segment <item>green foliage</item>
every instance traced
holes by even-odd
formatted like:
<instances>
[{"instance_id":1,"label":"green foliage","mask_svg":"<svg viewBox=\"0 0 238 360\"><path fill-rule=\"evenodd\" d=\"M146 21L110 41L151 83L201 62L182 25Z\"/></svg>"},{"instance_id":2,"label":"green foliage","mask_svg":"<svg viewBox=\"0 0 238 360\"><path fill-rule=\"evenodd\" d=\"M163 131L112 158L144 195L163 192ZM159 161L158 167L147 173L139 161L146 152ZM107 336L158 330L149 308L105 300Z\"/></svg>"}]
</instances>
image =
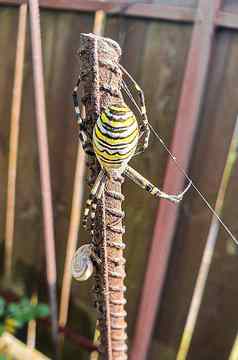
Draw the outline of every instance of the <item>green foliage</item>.
<instances>
[{"instance_id":1,"label":"green foliage","mask_svg":"<svg viewBox=\"0 0 238 360\"><path fill-rule=\"evenodd\" d=\"M11 333L15 333L19 329L21 328L30 321L34 319L43 318L49 316L49 309L47 305L42 303L36 304L32 304L28 298L24 297L18 302L14 302L7 304L4 299L0 296L0 337L5 330Z\"/></svg>"},{"instance_id":2,"label":"green foliage","mask_svg":"<svg viewBox=\"0 0 238 360\"><path fill-rule=\"evenodd\" d=\"M48 316L49 316L49 307L47 305L43 304L38 304L35 309L35 316L38 318L44 318Z\"/></svg>"}]
</instances>

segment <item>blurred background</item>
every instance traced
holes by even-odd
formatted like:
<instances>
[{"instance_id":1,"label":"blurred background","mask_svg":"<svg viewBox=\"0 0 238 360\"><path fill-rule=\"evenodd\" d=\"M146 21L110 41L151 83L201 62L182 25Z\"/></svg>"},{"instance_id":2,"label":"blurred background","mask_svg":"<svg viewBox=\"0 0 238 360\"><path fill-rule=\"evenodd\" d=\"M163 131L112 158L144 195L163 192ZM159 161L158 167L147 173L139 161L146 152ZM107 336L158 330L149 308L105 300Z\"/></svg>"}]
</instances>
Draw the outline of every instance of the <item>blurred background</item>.
<instances>
[{"instance_id":1,"label":"blurred background","mask_svg":"<svg viewBox=\"0 0 238 360\"><path fill-rule=\"evenodd\" d=\"M95 19L95 11L101 9L107 12L103 19L104 35L116 40L122 48L122 64L144 89L149 121L169 146L173 142L177 160L184 164L195 183L211 204L215 205L238 112L238 4L236 0L212 1L207 4L208 12L202 12L206 6L206 1L192 0L160 0L152 2L132 2L67 1L57 2L49 0L41 3L41 22L47 125L52 193L57 271L57 291L59 303L61 291L70 219L78 142L78 132L74 117L71 94L79 72L79 60L76 55L79 45L79 34L92 32ZM184 199L175 217L174 205L169 205L166 209L164 218L158 219L163 203L143 191L126 179L123 186L126 233L124 239L126 244L127 274L126 278L129 346L131 350L140 314L139 307L144 294L145 274L148 269L152 242L157 241L161 250L166 242L171 241L171 251L167 251L168 261L162 269L158 264L158 271L165 276L159 300L156 304L155 323L147 352L147 359L174 360L178 352L211 221L211 214L195 191L191 189ZM11 282L6 283L3 270L7 205L7 184L8 178L10 125L19 13L19 1L0 1L0 227L0 234L2 277L0 292L4 298L6 292L30 297L37 288L39 300L49 304L45 271L44 230L40 181L39 157L35 111L32 56L29 21L27 25L17 171L14 235ZM220 229L196 326L187 358L194 360L228 360L238 329L237 298L238 251L225 231ZM75 334L93 340L96 316L91 297L92 280L80 284L73 281L67 325ZM132 160L132 166L162 189L166 176L169 191L182 174L174 168L172 178L168 168L168 156L157 139L151 134L150 146L146 152ZM234 165L225 196L222 216L237 237L238 166ZM64 350L64 359L89 359L89 352L66 336ZM37 349L52 357L52 346L50 338L44 335L50 329L40 323L37 327ZM78 236L78 245L88 241L88 235L81 227ZM174 230L169 236L170 224L171 219L177 219ZM83 180L84 197L83 206L88 193L88 187ZM158 229L158 221L165 224L165 230ZM152 283L151 293L156 292L156 283Z\"/></svg>"}]
</instances>

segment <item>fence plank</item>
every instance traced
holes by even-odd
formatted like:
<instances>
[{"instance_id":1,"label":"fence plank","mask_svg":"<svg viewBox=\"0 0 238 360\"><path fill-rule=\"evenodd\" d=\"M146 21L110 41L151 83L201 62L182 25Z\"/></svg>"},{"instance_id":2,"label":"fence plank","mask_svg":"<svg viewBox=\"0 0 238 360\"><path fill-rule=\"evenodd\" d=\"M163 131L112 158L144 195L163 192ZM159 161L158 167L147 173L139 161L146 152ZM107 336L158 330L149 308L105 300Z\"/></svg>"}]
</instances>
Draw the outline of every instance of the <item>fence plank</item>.
<instances>
[{"instance_id":1,"label":"fence plank","mask_svg":"<svg viewBox=\"0 0 238 360\"><path fill-rule=\"evenodd\" d=\"M48 9L63 10L68 10L81 11L92 12L96 11L101 10L110 14L119 14L123 13L123 15L128 16L140 17L149 18L154 18L166 20L189 22L194 22L195 12L193 8L184 6L165 5L155 4L130 4L129 2L121 1L114 2L112 1L95 1L73 0L70 1L66 0L40 0L39 3L40 7ZM0 0L0 4L5 5L19 5L25 2L25 0Z\"/></svg>"},{"instance_id":2,"label":"fence plank","mask_svg":"<svg viewBox=\"0 0 238 360\"><path fill-rule=\"evenodd\" d=\"M225 11L219 11L216 17L216 25L222 27L232 29L238 29L238 13L233 13Z\"/></svg>"},{"instance_id":3,"label":"fence plank","mask_svg":"<svg viewBox=\"0 0 238 360\"><path fill-rule=\"evenodd\" d=\"M198 317L207 281L216 244L220 227L220 224L217 218L213 215L206 243L201 262L197 278L195 284L194 290L188 313L179 349L176 360L186 360L187 358ZM231 142L229 148L225 166L216 201L215 208L216 213L221 217L224 209L224 202L227 190L233 170L235 163L236 165L238 144L238 119L237 119Z\"/></svg>"},{"instance_id":4,"label":"fence plank","mask_svg":"<svg viewBox=\"0 0 238 360\"><path fill-rule=\"evenodd\" d=\"M190 157L192 149L199 118L200 106L202 101L209 63L215 26L214 22L215 16L221 5L221 0L217 0L211 3L204 0L200 0L191 43L178 111L172 144L172 151L177 157L179 162L186 171L188 169ZM156 315L162 292L173 238L179 213L179 207L171 204L165 201L161 201L158 213L151 246L139 310L139 314L136 326L131 355L131 360L145 360L148 349ZM164 191L171 193L175 193L181 190L184 184L184 176L175 169L174 162L170 159L167 167L164 184Z\"/></svg>"},{"instance_id":5,"label":"fence plank","mask_svg":"<svg viewBox=\"0 0 238 360\"><path fill-rule=\"evenodd\" d=\"M45 9L70 11L93 12L101 10L109 14L135 17L180 22L194 22L196 11L193 7L186 6L181 3L182 6L158 4L142 4L144 3L133 4L122 1L116 3L112 1L104 1L96 0L92 1L76 0L71 1L65 0L57 1L59 0L40 0L39 3L40 7ZM219 11L216 18L216 25L222 27L238 29L238 13L234 13L230 11ZM0 5L9 5L18 6L26 2L26 0L0 0Z\"/></svg>"}]
</instances>

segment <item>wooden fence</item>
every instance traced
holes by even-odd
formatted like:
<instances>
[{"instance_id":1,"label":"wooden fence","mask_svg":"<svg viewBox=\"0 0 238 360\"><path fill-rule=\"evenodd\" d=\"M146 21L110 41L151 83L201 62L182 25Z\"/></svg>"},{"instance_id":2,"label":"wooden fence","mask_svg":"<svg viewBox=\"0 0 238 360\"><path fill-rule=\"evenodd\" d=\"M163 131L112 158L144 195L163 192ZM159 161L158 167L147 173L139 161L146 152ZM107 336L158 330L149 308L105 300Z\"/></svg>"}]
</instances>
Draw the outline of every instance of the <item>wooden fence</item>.
<instances>
[{"instance_id":1,"label":"wooden fence","mask_svg":"<svg viewBox=\"0 0 238 360\"><path fill-rule=\"evenodd\" d=\"M238 74L237 67L238 45L238 3L234 0L162 0L151 3L104 1L60 0L40 0L47 125L53 205L55 243L57 266L57 284L59 295L62 282L71 207L78 140L72 105L71 92L78 73L78 61L76 56L80 32L90 32L93 28L95 11L103 10L105 14L104 34L119 42L123 49L122 63L138 81L145 91L149 120L170 146L180 162L211 204L215 203L238 111ZM126 218L125 223L126 229L127 287L130 358L134 360L155 359L176 359L211 221L211 215L195 191L190 191L179 208L154 199L126 181L124 186ZM27 31L20 126L16 189L16 205L14 226L13 267L14 273L25 281L32 282L32 271L36 270L44 273L45 260L43 245L45 225L42 210L38 142L39 130L36 126L35 115L33 73L29 26ZM225 232L220 230L202 304L188 356L192 360L228 359L238 331L237 299L238 293L236 274L238 269L237 250ZM10 125L13 83L16 51L19 7L24 1L0 0L0 7L0 188L0 238L4 244L5 238ZM152 135L150 147L145 154L133 160L134 167L168 192L174 192L183 186L184 178L176 169L156 140ZM92 339L95 315L90 302L90 283L81 285L72 283L72 300L68 322L79 334ZM237 194L238 166L235 167L226 193L224 215L225 221L237 235ZM80 227L78 242L83 243L88 237ZM80 358L88 359L88 353L81 352ZM73 318L77 312L77 321ZM75 354L82 350L76 349Z\"/></svg>"}]
</instances>

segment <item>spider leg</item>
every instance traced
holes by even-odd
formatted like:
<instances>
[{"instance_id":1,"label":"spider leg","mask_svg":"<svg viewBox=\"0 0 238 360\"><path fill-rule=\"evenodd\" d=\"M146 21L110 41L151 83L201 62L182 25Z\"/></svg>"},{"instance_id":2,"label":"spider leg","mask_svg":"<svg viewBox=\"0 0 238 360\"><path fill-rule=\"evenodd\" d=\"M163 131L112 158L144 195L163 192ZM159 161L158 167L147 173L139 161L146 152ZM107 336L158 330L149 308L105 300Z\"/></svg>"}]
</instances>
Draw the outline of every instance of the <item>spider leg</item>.
<instances>
[{"instance_id":1,"label":"spider leg","mask_svg":"<svg viewBox=\"0 0 238 360\"><path fill-rule=\"evenodd\" d=\"M90 219L91 217L91 223L93 224L95 216L95 214L97 206L97 200L100 199L105 184L106 176L106 172L102 169L97 177L95 182L92 188L88 199L86 202L86 206L84 211L83 220L83 227L86 228L90 211L91 209L91 214Z\"/></svg>"},{"instance_id":2,"label":"spider leg","mask_svg":"<svg viewBox=\"0 0 238 360\"><path fill-rule=\"evenodd\" d=\"M170 201L174 203L176 203L180 202L183 198L184 194L188 191L191 185L191 181L189 183L185 189L181 192L177 194L168 194L162 191L155 186L146 179L130 166L127 166L125 170L125 175L126 175L133 181L142 188L149 192L153 195Z\"/></svg>"},{"instance_id":3,"label":"spider leg","mask_svg":"<svg viewBox=\"0 0 238 360\"><path fill-rule=\"evenodd\" d=\"M98 203L98 200L101 199L101 198L104 188L106 180L106 175L104 171L104 177L102 178L98 188L97 193L94 198L92 204L90 215L91 227L92 231L94 231L95 219L96 211Z\"/></svg>"},{"instance_id":4,"label":"spider leg","mask_svg":"<svg viewBox=\"0 0 238 360\"><path fill-rule=\"evenodd\" d=\"M86 129L85 124L85 120L82 118L80 108L78 92L79 86L81 80L79 76L78 79L72 93L74 108L76 120L79 126L79 138L82 144L83 149L87 152L87 147L88 149L89 142L87 134L85 130Z\"/></svg>"},{"instance_id":5,"label":"spider leg","mask_svg":"<svg viewBox=\"0 0 238 360\"><path fill-rule=\"evenodd\" d=\"M146 111L146 107L145 102L144 93L140 86L138 84L134 79L120 63L119 66L123 73L130 79L134 86L138 94L140 105L138 106L134 99L132 95L130 93L130 97L139 109L140 114L142 119L142 124L140 128L143 134L144 138L142 146L142 149L135 155L137 155L145 150L148 146L149 142L150 130ZM126 92L130 92L126 85Z\"/></svg>"}]
</instances>

